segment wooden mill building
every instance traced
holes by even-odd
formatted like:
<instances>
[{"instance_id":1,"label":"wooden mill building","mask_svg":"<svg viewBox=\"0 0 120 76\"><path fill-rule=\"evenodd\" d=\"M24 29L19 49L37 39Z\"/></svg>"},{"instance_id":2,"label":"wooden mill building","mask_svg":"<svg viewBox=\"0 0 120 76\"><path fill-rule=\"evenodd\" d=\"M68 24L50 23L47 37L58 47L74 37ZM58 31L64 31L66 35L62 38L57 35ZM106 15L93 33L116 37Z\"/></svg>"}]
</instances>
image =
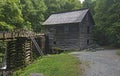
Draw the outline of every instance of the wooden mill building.
<instances>
[{"instance_id":1,"label":"wooden mill building","mask_svg":"<svg viewBox=\"0 0 120 76\"><path fill-rule=\"evenodd\" d=\"M53 48L59 48L63 50L78 50L85 49L91 47L91 46L93 43L93 36L92 38L93 32L93 28L95 24L92 16L89 9L83 9L79 10L70 12L66 12L53 14L42 24L45 25L49 39L49 45Z\"/></svg>"}]
</instances>

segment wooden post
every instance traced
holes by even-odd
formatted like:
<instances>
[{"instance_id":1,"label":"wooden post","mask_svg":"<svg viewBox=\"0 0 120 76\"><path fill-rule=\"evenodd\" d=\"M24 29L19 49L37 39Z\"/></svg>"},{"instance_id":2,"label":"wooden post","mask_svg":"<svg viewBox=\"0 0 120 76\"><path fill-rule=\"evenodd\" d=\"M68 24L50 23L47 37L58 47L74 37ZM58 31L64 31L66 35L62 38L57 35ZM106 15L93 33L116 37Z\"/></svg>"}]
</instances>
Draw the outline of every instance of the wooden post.
<instances>
[{"instance_id":1,"label":"wooden post","mask_svg":"<svg viewBox=\"0 0 120 76\"><path fill-rule=\"evenodd\" d=\"M31 40L27 39L28 40L25 40L24 53L25 57L24 62L25 60L25 65L27 65L31 63L32 61L32 45Z\"/></svg>"},{"instance_id":2,"label":"wooden post","mask_svg":"<svg viewBox=\"0 0 120 76\"><path fill-rule=\"evenodd\" d=\"M5 32L3 32L3 40L5 40L6 36Z\"/></svg>"},{"instance_id":3,"label":"wooden post","mask_svg":"<svg viewBox=\"0 0 120 76\"><path fill-rule=\"evenodd\" d=\"M12 41L8 41L7 44L7 69L14 69L15 68L15 64L16 56L15 43L17 41L13 40L10 40Z\"/></svg>"},{"instance_id":4,"label":"wooden post","mask_svg":"<svg viewBox=\"0 0 120 76\"><path fill-rule=\"evenodd\" d=\"M50 50L49 41L49 37L46 33L45 38L45 53L51 53L53 51Z\"/></svg>"},{"instance_id":5,"label":"wooden post","mask_svg":"<svg viewBox=\"0 0 120 76\"><path fill-rule=\"evenodd\" d=\"M21 37L20 39L20 36L17 40L16 45L16 53L17 51L16 57L17 55L16 60L16 67L20 67L25 66L31 63L32 61L32 48L31 50L32 46L32 45L31 41L26 38Z\"/></svg>"},{"instance_id":6,"label":"wooden post","mask_svg":"<svg viewBox=\"0 0 120 76\"><path fill-rule=\"evenodd\" d=\"M18 39L17 37L16 44L16 62L15 63L16 67L20 67L24 66L24 44L25 40L24 39L19 37Z\"/></svg>"}]
</instances>

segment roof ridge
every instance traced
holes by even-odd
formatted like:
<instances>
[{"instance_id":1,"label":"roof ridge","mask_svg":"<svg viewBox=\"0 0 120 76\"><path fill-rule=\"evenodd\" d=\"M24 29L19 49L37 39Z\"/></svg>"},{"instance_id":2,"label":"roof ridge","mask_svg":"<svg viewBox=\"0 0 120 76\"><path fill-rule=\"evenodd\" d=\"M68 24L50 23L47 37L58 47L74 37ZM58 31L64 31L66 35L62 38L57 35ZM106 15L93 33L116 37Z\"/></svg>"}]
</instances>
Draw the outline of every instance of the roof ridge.
<instances>
[{"instance_id":1,"label":"roof ridge","mask_svg":"<svg viewBox=\"0 0 120 76\"><path fill-rule=\"evenodd\" d=\"M89 10L89 8L83 8L81 9L69 11L63 11L55 13L51 13L54 14L58 14L67 13L79 11L84 10Z\"/></svg>"}]
</instances>

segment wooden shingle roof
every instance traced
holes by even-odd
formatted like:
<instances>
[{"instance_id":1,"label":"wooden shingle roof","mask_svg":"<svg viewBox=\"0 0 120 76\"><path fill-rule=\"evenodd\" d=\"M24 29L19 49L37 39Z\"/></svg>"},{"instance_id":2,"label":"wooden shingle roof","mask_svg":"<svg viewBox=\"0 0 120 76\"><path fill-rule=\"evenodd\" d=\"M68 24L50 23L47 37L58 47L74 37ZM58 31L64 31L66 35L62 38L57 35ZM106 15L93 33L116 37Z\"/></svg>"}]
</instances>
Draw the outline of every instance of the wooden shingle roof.
<instances>
[{"instance_id":1,"label":"wooden shingle roof","mask_svg":"<svg viewBox=\"0 0 120 76\"><path fill-rule=\"evenodd\" d=\"M76 23L81 22L89 10L90 9L83 9L85 10L80 10L76 11L68 12L63 13L53 14L42 24L44 25L50 25L61 24L72 23Z\"/></svg>"}]
</instances>

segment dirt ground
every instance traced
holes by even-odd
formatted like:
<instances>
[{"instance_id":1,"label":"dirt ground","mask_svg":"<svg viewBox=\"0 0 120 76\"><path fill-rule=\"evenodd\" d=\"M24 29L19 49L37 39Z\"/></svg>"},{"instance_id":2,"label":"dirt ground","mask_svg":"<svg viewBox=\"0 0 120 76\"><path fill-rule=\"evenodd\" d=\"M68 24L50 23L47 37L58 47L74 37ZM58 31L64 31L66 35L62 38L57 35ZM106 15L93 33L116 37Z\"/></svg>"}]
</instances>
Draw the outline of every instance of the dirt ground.
<instances>
[{"instance_id":1,"label":"dirt ground","mask_svg":"<svg viewBox=\"0 0 120 76\"><path fill-rule=\"evenodd\" d=\"M119 50L98 50L100 51L92 52L88 52L84 51L80 52L72 52L71 54L77 57L78 59L86 64L87 64L85 68L84 75L85 76L120 76L120 56L116 55L116 52Z\"/></svg>"}]
</instances>

